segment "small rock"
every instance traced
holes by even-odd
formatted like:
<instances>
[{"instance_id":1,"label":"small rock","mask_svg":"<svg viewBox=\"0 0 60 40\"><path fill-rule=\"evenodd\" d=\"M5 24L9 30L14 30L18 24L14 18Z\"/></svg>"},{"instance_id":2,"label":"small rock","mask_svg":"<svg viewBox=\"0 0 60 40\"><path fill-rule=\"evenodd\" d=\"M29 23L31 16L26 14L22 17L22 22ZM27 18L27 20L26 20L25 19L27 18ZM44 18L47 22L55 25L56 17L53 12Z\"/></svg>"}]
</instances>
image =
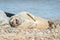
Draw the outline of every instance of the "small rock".
<instances>
[{"instance_id":1,"label":"small rock","mask_svg":"<svg viewBox=\"0 0 60 40\"><path fill-rule=\"evenodd\" d=\"M6 27L6 32L9 33L19 33L19 29L8 27L7 29Z\"/></svg>"},{"instance_id":2,"label":"small rock","mask_svg":"<svg viewBox=\"0 0 60 40\"><path fill-rule=\"evenodd\" d=\"M8 21L9 19L3 11L0 11L0 26L3 25L10 23Z\"/></svg>"}]
</instances>

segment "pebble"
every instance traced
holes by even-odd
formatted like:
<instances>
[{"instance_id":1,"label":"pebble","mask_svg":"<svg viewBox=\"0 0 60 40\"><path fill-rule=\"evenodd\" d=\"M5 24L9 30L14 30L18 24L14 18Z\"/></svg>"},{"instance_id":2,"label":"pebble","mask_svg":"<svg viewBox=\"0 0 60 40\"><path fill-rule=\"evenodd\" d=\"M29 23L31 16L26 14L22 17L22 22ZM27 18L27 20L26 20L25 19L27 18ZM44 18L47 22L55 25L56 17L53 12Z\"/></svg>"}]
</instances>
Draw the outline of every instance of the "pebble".
<instances>
[{"instance_id":1,"label":"pebble","mask_svg":"<svg viewBox=\"0 0 60 40\"><path fill-rule=\"evenodd\" d=\"M14 28L10 27L8 27L7 29L6 27L6 32L9 33L19 33L19 29Z\"/></svg>"}]
</instances>

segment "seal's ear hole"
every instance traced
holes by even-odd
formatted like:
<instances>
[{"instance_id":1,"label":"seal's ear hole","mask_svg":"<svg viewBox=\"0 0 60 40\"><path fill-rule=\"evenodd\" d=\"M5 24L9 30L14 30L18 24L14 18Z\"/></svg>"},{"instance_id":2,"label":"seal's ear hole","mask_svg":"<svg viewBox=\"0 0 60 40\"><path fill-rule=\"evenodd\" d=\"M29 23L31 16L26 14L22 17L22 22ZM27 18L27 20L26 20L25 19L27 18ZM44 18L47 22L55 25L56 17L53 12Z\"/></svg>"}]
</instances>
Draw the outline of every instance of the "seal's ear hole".
<instances>
[{"instance_id":1,"label":"seal's ear hole","mask_svg":"<svg viewBox=\"0 0 60 40\"><path fill-rule=\"evenodd\" d=\"M35 21L35 20L32 15L31 15L27 13L28 16Z\"/></svg>"}]
</instances>

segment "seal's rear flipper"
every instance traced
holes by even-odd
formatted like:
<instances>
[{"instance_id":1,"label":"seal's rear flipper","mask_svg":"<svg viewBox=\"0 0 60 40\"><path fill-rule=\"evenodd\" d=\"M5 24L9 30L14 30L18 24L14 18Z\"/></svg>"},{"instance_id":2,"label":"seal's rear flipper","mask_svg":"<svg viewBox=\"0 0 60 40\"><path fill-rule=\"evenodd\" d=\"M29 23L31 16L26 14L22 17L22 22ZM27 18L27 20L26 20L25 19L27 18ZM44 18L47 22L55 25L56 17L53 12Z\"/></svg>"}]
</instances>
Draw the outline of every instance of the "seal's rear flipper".
<instances>
[{"instance_id":1,"label":"seal's rear flipper","mask_svg":"<svg viewBox=\"0 0 60 40\"><path fill-rule=\"evenodd\" d=\"M56 28L56 24L52 21L50 19L48 22L49 26L48 30L49 29L52 30L50 29Z\"/></svg>"}]
</instances>

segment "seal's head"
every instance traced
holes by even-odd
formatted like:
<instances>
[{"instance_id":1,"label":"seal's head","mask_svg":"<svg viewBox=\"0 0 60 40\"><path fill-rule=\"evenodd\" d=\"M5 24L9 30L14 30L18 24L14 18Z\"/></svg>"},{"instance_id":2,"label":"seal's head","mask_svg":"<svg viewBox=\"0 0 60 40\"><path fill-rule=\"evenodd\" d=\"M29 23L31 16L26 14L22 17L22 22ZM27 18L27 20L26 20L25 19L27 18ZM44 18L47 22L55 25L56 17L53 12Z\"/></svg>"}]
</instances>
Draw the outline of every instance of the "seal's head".
<instances>
[{"instance_id":1,"label":"seal's head","mask_svg":"<svg viewBox=\"0 0 60 40\"><path fill-rule=\"evenodd\" d=\"M16 27L21 24L21 20L18 19L20 18L12 17L11 18L9 22L12 27Z\"/></svg>"},{"instance_id":2,"label":"seal's head","mask_svg":"<svg viewBox=\"0 0 60 40\"><path fill-rule=\"evenodd\" d=\"M29 21L32 21L32 22L35 21L34 18L33 18L34 16L29 13L29 12L22 12L17 14L18 14L11 17L9 22L12 27L16 27L22 24L23 27L24 25L29 23ZM29 20L29 21L28 20Z\"/></svg>"}]
</instances>

